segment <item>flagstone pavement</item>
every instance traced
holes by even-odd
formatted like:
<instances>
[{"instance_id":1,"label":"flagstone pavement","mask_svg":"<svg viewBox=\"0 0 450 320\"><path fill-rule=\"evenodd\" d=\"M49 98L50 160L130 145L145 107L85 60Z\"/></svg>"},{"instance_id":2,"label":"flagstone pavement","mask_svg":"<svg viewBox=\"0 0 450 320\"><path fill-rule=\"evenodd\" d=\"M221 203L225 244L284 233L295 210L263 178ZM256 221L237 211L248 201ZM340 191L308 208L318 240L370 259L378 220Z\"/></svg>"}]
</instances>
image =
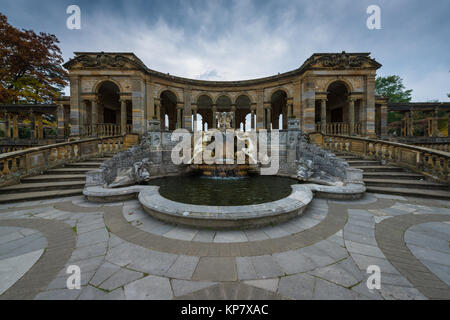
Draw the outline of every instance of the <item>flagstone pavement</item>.
<instances>
[{"instance_id":1,"label":"flagstone pavement","mask_svg":"<svg viewBox=\"0 0 450 320\"><path fill-rule=\"evenodd\" d=\"M363 199L352 201L337 201L315 198L304 215L282 224L251 230L216 231L170 225L156 220L144 213L137 200L103 204L91 203L81 197L74 197L4 205L0 206L0 299L80 299L289 299L450 299L450 201L434 200L367 193ZM77 265L81 271L81 289L67 289L67 267ZM367 281L371 274L367 272L368 267L376 265L380 271L381 289L368 289Z\"/></svg>"}]
</instances>

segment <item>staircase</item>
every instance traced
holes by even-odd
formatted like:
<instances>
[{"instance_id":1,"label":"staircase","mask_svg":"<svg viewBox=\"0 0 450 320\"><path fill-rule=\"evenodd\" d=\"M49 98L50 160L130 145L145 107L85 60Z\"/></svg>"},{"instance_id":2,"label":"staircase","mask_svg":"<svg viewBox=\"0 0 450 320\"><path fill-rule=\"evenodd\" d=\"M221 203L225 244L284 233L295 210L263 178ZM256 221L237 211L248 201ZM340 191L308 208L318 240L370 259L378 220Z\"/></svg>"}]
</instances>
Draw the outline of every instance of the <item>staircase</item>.
<instances>
[{"instance_id":1,"label":"staircase","mask_svg":"<svg viewBox=\"0 0 450 320\"><path fill-rule=\"evenodd\" d=\"M424 175L409 172L402 168L390 165L382 165L380 161L374 160L366 160L356 156L336 153L337 157L346 160L352 168L363 169L363 179L367 188L367 192L379 193L406 196L432 198L450 200L450 185L427 181Z\"/></svg>"},{"instance_id":2,"label":"staircase","mask_svg":"<svg viewBox=\"0 0 450 320\"><path fill-rule=\"evenodd\" d=\"M85 176L87 172L96 169L106 160L110 159L113 155L109 154L101 158L91 158L85 161L67 164L63 167L59 168L50 169L46 171L41 175L22 178L19 184L13 185L6 187L0 188L0 204L6 203L38 200L69 196L76 196L81 195L85 184Z\"/></svg>"}]
</instances>

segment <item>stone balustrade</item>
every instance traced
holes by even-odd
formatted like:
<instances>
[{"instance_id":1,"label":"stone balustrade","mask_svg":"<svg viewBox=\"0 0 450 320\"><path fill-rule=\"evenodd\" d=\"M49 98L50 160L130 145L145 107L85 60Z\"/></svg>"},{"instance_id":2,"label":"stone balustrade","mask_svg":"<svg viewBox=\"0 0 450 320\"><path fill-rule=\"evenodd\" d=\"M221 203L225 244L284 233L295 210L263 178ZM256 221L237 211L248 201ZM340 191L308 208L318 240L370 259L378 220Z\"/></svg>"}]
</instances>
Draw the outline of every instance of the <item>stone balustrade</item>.
<instances>
[{"instance_id":1,"label":"stone balustrade","mask_svg":"<svg viewBox=\"0 0 450 320\"><path fill-rule=\"evenodd\" d=\"M327 134L349 134L351 130L350 131L351 127L352 124L344 122L336 122L332 123L328 123L325 125L325 129ZM353 126L353 134L358 135L362 134L361 133L361 124L359 123L354 123ZM320 123L316 123L316 132L321 132L321 125Z\"/></svg>"},{"instance_id":2,"label":"stone balustrade","mask_svg":"<svg viewBox=\"0 0 450 320\"><path fill-rule=\"evenodd\" d=\"M84 136L92 137L95 136L110 136L119 135L122 133L121 126L116 124L102 123L104 124L91 125L87 125L83 126L84 130ZM131 134L132 130L132 125L127 125L126 128L126 132Z\"/></svg>"},{"instance_id":3,"label":"stone balustrade","mask_svg":"<svg viewBox=\"0 0 450 320\"><path fill-rule=\"evenodd\" d=\"M450 152L450 142L438 142L434 143L415 143L414 145L424 148L433 149L446 152Z\"/></svg>"},{"instance_id":4,"label":"stone balustrade","mask_svg":"<svg viewBox=\"0 0 450 320\"><path fill-rule=\"evenodd\" d=\"M391 163L411 170L422 174L434 180L442 182L450 183L449 163L450 157L450 153L442 151L411 145L359 137L352 137L340 135L323 135L319 133L310 134L311 141L326 149L336 152L355 154L364 158L381 160L383 164Z\"/></svg>"},{"instance_id":5,"label":"stone balustrade","mask_svg":"<svg viewBox=\"0 0 450 320\"><path fill-rule=\"evenodd\" d=\"M119 135L107 137L86 139L37 147L19 151L0 154L0 187L13 184L18 183L22 177L36 175L41 173L45 170L62 165L66 163L79 161L90 157L103 155L105 153L113 153L127 148L126 136Z\"/></svg>"}]
</instances>

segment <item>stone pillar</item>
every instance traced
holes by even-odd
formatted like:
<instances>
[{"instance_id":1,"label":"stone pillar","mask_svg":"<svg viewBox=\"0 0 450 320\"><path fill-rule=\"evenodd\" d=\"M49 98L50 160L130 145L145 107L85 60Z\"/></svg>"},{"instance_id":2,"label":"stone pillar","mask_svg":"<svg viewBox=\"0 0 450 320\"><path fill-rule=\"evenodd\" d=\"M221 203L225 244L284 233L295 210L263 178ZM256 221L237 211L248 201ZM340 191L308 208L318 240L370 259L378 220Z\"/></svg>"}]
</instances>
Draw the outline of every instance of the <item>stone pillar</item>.
<instances>
[{"instance_id":1,"label":"stone pillar","mask_svg":"<svg viewBox=\"0 0 450 320\"><path fill-rule=\"evenodd\" d=\"M321 99L321 130L322 134L326 134L327 117L326 106L327 99Z\"/></svg>"},{"instance_id":2,"label":"stone pillar","mask_svg":"<svg viewBox=\"0 0 450 320\"><path fill-rule=\"evenodd\" d=\"M82 136L86 136L88 132L88 128L87 128L89 124L87 120L87 112L88 108L87 104L88 102L87 100L83 100L81 105L80 114L80 135Z\"/></svg>"},{"instance_id":3,"label":"stone pillar","mask_svg":"<svg viewBox=\"0 0 450 320\"><path fill-rule=\"evenodd\" d=\"M256 130L263 129L265 128L265 120L264 101L264 91L263 89L259 89L258 91L257 89L256 102Z\"/></svg>"},{"instance_id":4,"label":"stone pillar","mask_svg":"<svg viewBox=\"0 0 450 320\"><path fill-rule=\"evenodd\" d=\"M120 102L121 102L120 117L121 130L121 134L124 135L127 133L127 121L126 102L128 102L124 99L121 99Z\"/></svg>"},{"instance_id":5,"label":"stone pillar","mask_svg":"<svg viewBox=\"0 0 450 320\"><path fill-rule=\"evenodd\" d=\"M438 137L439 135L439 128L438 124L439 114L439 108L435 108L434 111L432 123L433 128L432 133L433 137Z\"/></svg>"},{"instance_id":6,"label":"stone pillar","mask_svg":"<svg viewBox=\"0 0 450 320\"><path fill-rule=\"evenodd\" d=\"M176 111L177 111L176 128L178 129L182 127L182 115L181 115L183 107L177 105Z\"/></svg>"},{"instance_id":7,"label":"stone pillar","mask_svg":"<svg viewBox=\"0 0 450 320\"><path fill-rule=\"evenodd\" d=\"M145 115L143 87L143 82L141 78L135 78L131 80L132 94L132 120L133 132L139 134L144 133L144 125Z\"/></svg>"},{"instance_id":8,"label":"stone pillar","mask_svg":"<svg viewBox=\"0 0 450 320\"><path fill-rule=\"evenodd\" d=\"M255 130L255 109L251 109L251 129L254 130Z\"/></svg>"},{"instance_id":9,"label":"stone pillar","mask_svg":"<svg viewBox=\"0 0 450 320\"><path fill-rule=\"evenodd\" d=\"M353 98L351 98L350 97L348 106L349 124L349 135L354 135L355 119L355 111L354 104L355 102Z\"/></svg>"},{"instance_id":10,"label":"stone pillar","mask_svg":"<svg viewBox=\"0 0 450 320\"><path fill-rule=\"evenodd\" d=\"M43 139L43 127L42 118L42 114L38 114L37 117L37 127L38 125L37 134L37 138L39 139Z\"/></svg>"},{"instance_id":11,"label":"stone pillar","mask_svg":"<svg viewBox=\"0 0 450 320\"><path fill-rule=\"evenodd\" d=\"M96 98L91 100L91 122L92 128L91 132L92 136L97 136L98 134L98 101Z\"/></svg>"},{"instance_id":12,"label":"stone pillar","mask_svg":"<svg viewBox=\"0 0 450 320\"><path fill-rule=\"evenodd\" d=\"M193 131L197 131L197 106L195 105L192 106L193 120Z\"/></svg>"},{"instance_id":13,"label":"stone pillar","mask_svg":"<svg viewBox=\"0 0 450 320\"><path fill-rule=\"evenodd\" d=\"M216 118L217 106L214 104L213 103L212 110L212 127L213 129L217 129L217 122Z\"/></svg>"},{"instance_id":14,"label":"stone pillar","mask_svg":"<svg viewBox=\"0 0 450 320\"><path fill-rule=\"evenodd\" d=\"M387 104L383 104L381 105L380 114L380 118L381 116L380 122L381 132L380 130L381 138L383 138L387 137L387 129L388 111Z\"/></svg>"},{"instance_id":15,"label":"stone pillar","mask_svg":"<svg viewBox=\"0 0 450 320\"><path fill-rule=\"evenodd\" d=\"M19 115L15 114L13 116L13 139L17 139L19 138L18 129L18 116Z\"/></svg>"},{"instance_id":16,"label":"stone pillar","mask_svg":"<svg viewBox=\"0 0 450 320\"><path fill-rule=\"evenodd\" d=\"M232 116L232 128L235 129L236 129L236 106L234 105L231 106ZM245 123L244 125L244 132L245 130Z\"/></svg>"},{"instance_id":17,"label":"stone pillar","mask_svg":"<svg viewBox=\"0 0 450 320\"><path fill-rule=\"evenodd\" d=\"M33 111L30 111L29 114L30 124L31 138L32 140L36 138L35 119L35 115ZM59 117L58 119L58 136L59 134Z\"/></svg>"},{"instance_id":18,"label":"stone pillar","mask_svg":"<svg viewBox=\"0 0 450 320\"><path fill-rule=\"evenodd\" d=\"M269 130L271 129L272 125L272 109L270 106L267 110L268 124L268 126L267 124Z\"/></svg>"},{"instance_id":19,"label":"stone pillar","mask_svg":"<svg viewBox=\"0 0 450 320\"><path fill-rule=\"evenodd\" d=\"M412 110L408 113L407 118L407 136L413 136L414 132L413 119L413 115Z\"/></svg>"},{"instance_id":20,"label":"stone pillar","mask_svg":"<svg viewBox=\"0 0 450 320\"><path fill-rule=\"evenodd\" d=\"M65 140L65 132L64 105L62 105L62 104L58 106L57 113L57 136L59 140Z\"/></svg>"},{"instance_id":21,"label":"stone pillar","mask_svg":"<svg viewBox=\"0 0 450 320\"><path fill-rule=\"evenodd\" d=\"M363 126L365 129L365 134L370 137L376 137L375 128L375 74L367 76L366 85L366 106L365 119L363 119Z\"/></svg>"},{"instance_id":22,"label":"stone pillar","mask_svg":"<svg viewBox=\"0 0 450 320\"><path fill-rule=\"evenodd\" d=\"M10 139L11 137L11 132L10 127L11 129L10 118L10 114L6 112L5 115L5 132L6 130L5 134L6 138Z\"/></svg>"},{"instance_id":23,"label":"stone pillar","mask_svg":"<svg viewBox=\"0 0 450 320\"><path fill-rule=\"evenodd\" d=\"M315 131L315 84L314 79L310 78L306 78L302 86L302 96L301 94L302 101L302 112L303 110L302 119L302 128L305 133L310 133Z\"/></svg>"},{"instance_id":24,"label":"stone pillar","mask_svg":"<svg viewBox=\"0 0 450 320\"><path fill-rule=\"evenodd\" d=\"M80 91L80 81L78 76L70 76L70 112L71 134L72 137L80 137L81 134L80 129L80 110L82 106L81 104Z\"/></svg>"}]
</instances>

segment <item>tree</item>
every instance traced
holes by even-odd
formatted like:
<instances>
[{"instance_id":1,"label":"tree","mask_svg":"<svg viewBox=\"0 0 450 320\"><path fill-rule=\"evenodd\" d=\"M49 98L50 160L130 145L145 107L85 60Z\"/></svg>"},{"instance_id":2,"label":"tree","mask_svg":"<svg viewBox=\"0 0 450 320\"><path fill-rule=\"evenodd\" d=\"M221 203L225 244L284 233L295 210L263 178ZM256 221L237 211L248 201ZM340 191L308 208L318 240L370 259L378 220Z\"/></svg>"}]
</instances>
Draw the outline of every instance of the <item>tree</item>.
<instances>
[{"instance_id":1,"label":"tree","mask_svg":"<svg viewBox=\"0 0 450 320\"><path fill-rule=\"evenodd\" d=\"M68 73L62 67L63 60L60 49L57 45L59 42L55 35L45 33L41 32L37 34L33 31L24 29L20 30L12 26L8 22L7 17L0 13L0 62L0 103L15 103L19 102L34 103L47 103L60 96L61 92L67 84Z\"/></svg>"},{"instance_id":2,"label":"tree","mask_svg":"<svg viewBox=\"0 0 450 320\"><path fill-rule=\"evenodd\" d=\"M375 84L375 94L388 98L388 102L392 103L411 102L411 95L412 89L408 90L405 90L405 86L403 84L403 79L396 75L384 77L377 77Z\"/></svg>"}]
</instances>

